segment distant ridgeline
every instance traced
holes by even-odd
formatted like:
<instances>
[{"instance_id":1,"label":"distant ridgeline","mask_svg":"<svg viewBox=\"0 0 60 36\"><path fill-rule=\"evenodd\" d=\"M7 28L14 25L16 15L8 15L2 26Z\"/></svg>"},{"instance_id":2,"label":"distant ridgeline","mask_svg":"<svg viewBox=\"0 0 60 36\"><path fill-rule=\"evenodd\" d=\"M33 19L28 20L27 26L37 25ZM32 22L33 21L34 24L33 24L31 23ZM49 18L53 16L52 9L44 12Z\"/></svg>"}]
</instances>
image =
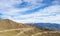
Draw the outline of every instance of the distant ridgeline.
<instances>
[{"instance_id":1,"label":"distant ridgeline","mask_svg":"<svg viewBox=\"0 0 60 36\"><path fill-rule=\"evenodd\" d=\"M54 30L60 31L60 24L52 23L32 23L29 25L35 26L39 28L45 29Z\"/></svg>"}]
</instances>

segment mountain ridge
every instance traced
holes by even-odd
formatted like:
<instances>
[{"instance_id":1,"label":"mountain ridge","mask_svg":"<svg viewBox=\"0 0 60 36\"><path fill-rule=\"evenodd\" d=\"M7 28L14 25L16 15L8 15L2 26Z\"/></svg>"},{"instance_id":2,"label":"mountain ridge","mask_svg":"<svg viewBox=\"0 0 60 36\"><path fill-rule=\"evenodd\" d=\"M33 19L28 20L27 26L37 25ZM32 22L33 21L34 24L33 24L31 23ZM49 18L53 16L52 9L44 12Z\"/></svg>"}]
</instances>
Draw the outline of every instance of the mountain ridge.
<instances>
[{"instance_id":1,"label":"mountain ridge","mask_svg":"<svg viewBox=\"0 0 60 36\"><path fill-rule=\"evenodd\" d=\"M52 30L60 31L60 24L54 23L34 23L32 24L33 23L29 24L35 26L39 28L44 28Z\"/></svg>"}]
</instances>

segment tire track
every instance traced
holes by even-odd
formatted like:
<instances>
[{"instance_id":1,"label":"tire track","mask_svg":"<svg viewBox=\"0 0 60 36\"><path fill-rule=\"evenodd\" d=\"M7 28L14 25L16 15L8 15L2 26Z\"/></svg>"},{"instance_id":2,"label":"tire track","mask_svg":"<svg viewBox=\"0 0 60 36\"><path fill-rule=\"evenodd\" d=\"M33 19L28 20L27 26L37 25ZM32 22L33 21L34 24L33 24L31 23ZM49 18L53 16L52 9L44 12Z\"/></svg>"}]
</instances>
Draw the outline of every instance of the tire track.
<instances>
[{"instance_id":1,"label":"tire track","mask_svg":"<svg viewBox=\"0 0 60 36\"><path fill-rule=\"evenodd\" d=\"M4 30L0 31L0 33L3 32L7 32L11 31L20 30L30 29L32 28L16 28L18 29L14 29Z\"/></svg>"}]
</instances>

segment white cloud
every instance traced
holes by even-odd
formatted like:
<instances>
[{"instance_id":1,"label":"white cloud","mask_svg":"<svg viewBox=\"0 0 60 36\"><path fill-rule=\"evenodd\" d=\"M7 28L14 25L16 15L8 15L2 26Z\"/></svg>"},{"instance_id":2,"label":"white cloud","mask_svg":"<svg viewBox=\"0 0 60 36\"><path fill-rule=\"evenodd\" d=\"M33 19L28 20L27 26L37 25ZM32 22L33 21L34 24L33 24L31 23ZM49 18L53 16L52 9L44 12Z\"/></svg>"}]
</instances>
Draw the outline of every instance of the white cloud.
<instances>
[{"instance_id":1,"label":"white cloud","mask_svg":"<svg viewBox=\"0 0 60 36\"><path fill-rule=\"evenodd\" d=\"M56 6L54 5L55 6L50 6L37 12L33 14L34 13L31 14L23 15L15 17L16 18L24 18L24 20L14 20L14 21L26 23L32 22L36 23L40 22L47 23L60 23L60 15L58 15L60 10L60 6ZM58 14L57 15L57 13L58 13ZM12 18L12 20L13 20L13 19Z\"/></svg>"},{"instance_id":2,"label":"white cloud","mask_svg":"<svg viewBox=\"0 0 60 36\"><path fill-rule=\"evenodd\" d=\"M22 2L20 2L21 0L19 0L17 1L17 0L9 0L9 1L8 0L4 0L4 1L0 0L1 2L0 2L0 8L1 10L0 10L0 13L2 13L4 15L4 17L13 20L13 21L18 22L20 23L21 22L21 23L31 23L32 21L33 23L37 23L37 22L43 22L43 23L60 23L60 5L52 5L52 6L50 6L43 9L40 9L40 10L34 13L31 13L31 14L25 14L25 15L17 14L17 13L24 13L26 11L31 9L31 10L36 8L41 7L47 4L43 4L43 3L41 3L43 0L40 0L40 3L36 3L39 2L39 0L36 2L35 0L30 0L28 1L28 0L24 0L31 3L31 6L26 8L23 8L21 9L19 8L19 9L14 8L13 4L15 4L16 3L16 5L22 3ZM52 4L55 4L56 1L53 2ZM57 2L56 4L58 4ZM11 17L13 15L13 17ZM39 4L41 4L39 5ZM27 13L29 13L27 12ZM7 1L8 1L8 2Z\"/></svg>"},{"instance_id":3,"label":"white cloud","mask_svg":"<svg viewBox=\"0 0 60 36\"><path fill-rule=\"evenodd\" d=\"M19 8L19 9L17 9L14 7L14 5L18 5L23 2L21 0L0 0L0 8L1 10L0 10L0 13L3 13L4 15L16 15L18 12L22 13L23 12L30 10L40 7L44 6L45 4L43 4L41 3L42 2L42 0L40 0L40 3L39 4L37 3L39 0L35 1L34 0L29 0L29 1L28 0L24 0L31 3L31 6L29 6L27 8L21 8L21 9ZM39 5L40 4L40 5Z\"/></svg>"}]
</instances>

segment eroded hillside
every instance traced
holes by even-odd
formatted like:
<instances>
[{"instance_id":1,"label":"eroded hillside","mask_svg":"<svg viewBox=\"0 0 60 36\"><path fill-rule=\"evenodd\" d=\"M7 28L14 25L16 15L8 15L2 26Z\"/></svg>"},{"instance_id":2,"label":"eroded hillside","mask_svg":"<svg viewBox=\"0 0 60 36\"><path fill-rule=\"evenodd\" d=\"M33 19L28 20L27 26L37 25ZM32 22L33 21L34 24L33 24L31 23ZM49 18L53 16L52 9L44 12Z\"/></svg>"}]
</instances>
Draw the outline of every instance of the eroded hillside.
<instances>
[{"instance_id":1,"label":"eroded hillside","mask_svg":"<svg viewBox=\"0 0 60 36\"><path fill-rule=\"evenodd\" d=\"M8 19L0 19L0 36L60 36L60 32L56 31L54 31L46 29L42 30L44 29L37 28L37 27L25 24L19 23L14 22Z\"/></svg>"}]
</instances>

